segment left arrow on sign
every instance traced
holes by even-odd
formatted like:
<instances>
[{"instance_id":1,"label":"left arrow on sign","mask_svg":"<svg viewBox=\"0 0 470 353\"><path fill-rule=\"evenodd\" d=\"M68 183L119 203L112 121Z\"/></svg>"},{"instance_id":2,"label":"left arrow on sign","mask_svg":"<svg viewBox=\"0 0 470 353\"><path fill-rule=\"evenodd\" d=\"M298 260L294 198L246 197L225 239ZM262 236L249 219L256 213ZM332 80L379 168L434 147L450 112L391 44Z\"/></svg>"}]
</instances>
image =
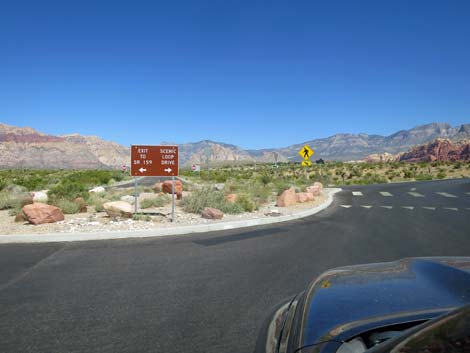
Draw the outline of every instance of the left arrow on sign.
<instances>
[{"instance_id":1,"label":"left arrow on sign","mask_svg":"<svg viewBox=\"0 0 470 353\"><path fill-rule=\"evenodd\" d=\"M142 174L144 172L148 170L141 167L139 170Z\"/></svg>"}]
</instances>

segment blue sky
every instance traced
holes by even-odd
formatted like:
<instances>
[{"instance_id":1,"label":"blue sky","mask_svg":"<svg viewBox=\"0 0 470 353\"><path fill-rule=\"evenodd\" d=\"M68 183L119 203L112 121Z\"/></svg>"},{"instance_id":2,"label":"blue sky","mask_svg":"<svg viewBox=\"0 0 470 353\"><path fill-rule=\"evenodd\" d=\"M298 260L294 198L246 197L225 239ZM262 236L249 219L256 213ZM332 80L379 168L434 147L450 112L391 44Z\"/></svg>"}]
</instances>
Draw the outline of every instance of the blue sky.
<instances>
[{"instance_id":1,"label":"blue sky","mask_svg":"<svg viewBox=\"0 0 470 353\"><path fill-rule=\"evenodd\" d=\"M30 126L50 134L78 133L95 135L124 144L157 144L163 141L182 143L210 139L238 145L247 148L280 147L341 132L387 134L429 122L470 123L470 0L433 0L261 1L202 0L188 1L28 1L14 0L0 3L0 122L20 126Z\"/></svg>"}]
</instances>

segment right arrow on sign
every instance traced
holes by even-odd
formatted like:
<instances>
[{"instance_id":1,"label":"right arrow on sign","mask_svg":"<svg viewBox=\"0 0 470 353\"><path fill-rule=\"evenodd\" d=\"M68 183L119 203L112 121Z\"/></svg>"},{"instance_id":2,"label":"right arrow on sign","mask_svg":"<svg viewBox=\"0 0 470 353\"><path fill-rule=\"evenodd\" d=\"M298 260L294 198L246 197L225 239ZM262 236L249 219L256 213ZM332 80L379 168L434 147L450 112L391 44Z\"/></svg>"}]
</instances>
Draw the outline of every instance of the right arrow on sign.
<instances>
[{"instance_id":1,"label":"right arrow on sign","mask_svg":"<svg viewBox=\"0 0 470 353\"><path fill-rule=\"evenodd\" d=\"M168 168L163 170L168 173L169 173L173 170L170 168Z\"/></svg>"}]
</instances>

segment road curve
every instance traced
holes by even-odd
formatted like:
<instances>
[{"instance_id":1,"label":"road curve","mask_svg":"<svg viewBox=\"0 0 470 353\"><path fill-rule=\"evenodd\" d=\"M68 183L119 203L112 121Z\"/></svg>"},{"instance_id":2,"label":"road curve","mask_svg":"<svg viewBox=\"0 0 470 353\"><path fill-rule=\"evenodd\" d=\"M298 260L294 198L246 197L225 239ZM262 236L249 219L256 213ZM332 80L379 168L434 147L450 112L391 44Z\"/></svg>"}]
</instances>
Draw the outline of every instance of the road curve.
<instances>
[{"instance_id":1,"label":"road curve","mask_svg":"<svg viewBox=\"0 0 470 353\"><path fill-rule=\"evenodd\" d=\"M331 267L370 262L389 261L409 256L470 255L470 180L461 180L348 187L336 196L332 206L319 214L300 220L274 225L203 234L163 238L25 245L0 245L0 351L10 352L251 352L260 326L269 309L284 298L300 291L318 274Z\"/></svg>"}]
</instances>

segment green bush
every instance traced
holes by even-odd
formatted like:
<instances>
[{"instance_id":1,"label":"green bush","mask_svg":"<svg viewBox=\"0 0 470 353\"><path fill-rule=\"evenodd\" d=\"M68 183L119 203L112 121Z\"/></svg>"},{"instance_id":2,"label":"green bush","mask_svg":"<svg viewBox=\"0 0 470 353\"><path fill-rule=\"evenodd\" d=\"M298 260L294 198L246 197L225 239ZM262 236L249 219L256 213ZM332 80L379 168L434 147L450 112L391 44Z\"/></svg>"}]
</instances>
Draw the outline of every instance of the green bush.
<instances>
[{"instance_id":1,"label":"green bush","mask_svg":"<svg viewBox=\"0 0 470 353\"><path fill-rule=\"evenodd\" d=\"M104 203L109 201L106 197L106 195L104 194L98 194L94 193L90 195L87 201L87 204L95 207L95 211L98 212L103 212L104 210L103 205Z\"/></svg>"},{"instance_id":2,"label":"green bush","mask_svg":"<svg viewBox=\"0 0 470 353\"><path fill-rule=\"evenodd\" d=\"M443 179L447 177L445 176L447 176L445 172L441 171L437 174L437 178L439 179Z\"/></svg>"},{"instance_id":3,"label":"green bush","mask_svg":"<svg viewBox=\"0 0 470 353\"><path fill-rule=\"evenodd\" d=\"M153 198L147 198L141 201L139 206L143 209L144 209L152 207L162 207L166 205L170 202L170 197L167 195L159 195Z\"/></svg>"},{"instance_id":4,"label":"green bush","mask_svg":"<svg viewBox=\"0 0 470 353\"><path fill-rule=\"evenodd\" d=\"M78 213L80 209L79 205L72 201L65 199L56 199L52 204L57 207L61 209L64 214L74 214Z\"/></svg>"},{"instance_id":5,"label":"green bush","mask_svg":"<svg viewBox=\"0 0 470 353\"><path fill-rule=\"evenodd\" d=\"M25 203L26 199L30 198L29 194L21 192L20 193L16 193L5 191L1 192L0 193L0 210L11 209L17 210L19 211Z\"/></svg>"},{"instance_id":6,"label":"green bush","mask_svg":"<svg viewBox=\"0 0 470 353\"><path fill-rule=\"evenodd\" d=\"M250 212L251 212L257 208L257 206L255 202L248 194L239 194L238 196L237 194L237 199L236 204L240 205L243 211Z\"/></svg>"},{"instance_id":7,"label":"green bush","mask_svg":"<svg viewBox=\"0 0 470 353\"><path fill-rule=\"evenodd\" d=\"M215 191L210 188L203 188L203 189L195 191L189 196L183 199L182 205L185 212L196 213L201 213L205 207L209 207L216 208L222 210L222 209L226 203L224 193L220 191Z\"/></svg>"},{"instance_id":8,"label":"green bush","mask_svg":"<svg viewBox=\"0 0 470 353\"><path fill-rule=\"evenodd\" d=\"M62 199L74 199L78 197L82 197L86 200L90 197L87 189L84 184L76 181L69 180L68 179L63 180L57 185L51 188L48 193L49 198L52 203Z\"/></svg>"},{"instance_id":9,"label":"green bush","mask_svg":"<svg viewBox=\"0 0 470 353\"><path fill-rule=\"evenodd\" d=\"M238 203L229 203L227 202L222 206L221 211L227 214L239 214L244 212L245 211L242 205Z\"/></svg>"}]
</instances>

